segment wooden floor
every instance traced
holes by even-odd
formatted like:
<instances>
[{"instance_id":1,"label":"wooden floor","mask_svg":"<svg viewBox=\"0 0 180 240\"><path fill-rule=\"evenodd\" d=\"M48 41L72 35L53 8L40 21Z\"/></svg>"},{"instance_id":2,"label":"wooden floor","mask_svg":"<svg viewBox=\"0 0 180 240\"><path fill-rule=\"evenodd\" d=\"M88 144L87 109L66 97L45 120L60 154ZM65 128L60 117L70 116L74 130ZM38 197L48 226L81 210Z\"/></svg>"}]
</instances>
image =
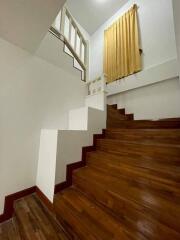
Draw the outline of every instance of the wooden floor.
<instances>
[{"instance_id":1,"label":"wooden floor","mask_svg":"<svg viewBox=\"0 0 180 240\"><path fill-rule=\"evenodd\" d=\"M15 217L10 221L0 226L0 240L54 240L58 239L69 240L176 240L180 240L180 119L167 119L164 121L132 121L133 115L126 115L124 109L116 110L117 106L108 107L108 128L102 138L96 140L95 151L86 153L86 166L73 172L73 185L55 195L54 207L56 218L45 208L36 195L29 196L16 202L15 207Z\"/></svg>"},{"instance_id":2,"label":"wooden floor","mask_svg":"<svg viewBox=\"0 0 180 240\"><path fill-rule=\"evenodd\" d=\"M22 237L21 239L20 235L17 223L16 224L15 219L12 219L0 225L0 240L22 240Z\"/></svg>"},{"instance_id":3,"label":"wooden floor","mask_svg":"<svg viewBox=\"0 0 180 240\"><path fill-rule=\"evenodd\" d=\"M72 239L68 235L55 219L53 215L44 206L38 197L35 194L24 198L20 200L15 203L15 215L12 220L0 225L0 240L52 240L65 240Z\"/></svg>"}]
</instances>

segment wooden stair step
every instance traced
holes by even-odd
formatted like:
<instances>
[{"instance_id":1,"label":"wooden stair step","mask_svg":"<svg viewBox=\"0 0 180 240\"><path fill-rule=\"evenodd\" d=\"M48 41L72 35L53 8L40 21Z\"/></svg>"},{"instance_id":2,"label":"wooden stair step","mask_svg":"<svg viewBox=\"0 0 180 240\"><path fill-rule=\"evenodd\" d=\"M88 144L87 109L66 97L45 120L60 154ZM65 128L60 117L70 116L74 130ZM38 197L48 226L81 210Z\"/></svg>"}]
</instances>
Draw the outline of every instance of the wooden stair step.
<instances>
[{"instance_id":1,"label":"wooden stair step","mask_svg":"<svg viewBox=\"0 0 180 240\"><path fill-rule=\"evenodd\" d=\"M117 139L131 141L153 142L161 143L176 144L180 144L180 129L107 129L106 131L105 129L105 134L106 138L113 139Z\"/></svg>"},{"instance_id":2,"label":"wooden stair step","mask_svg":"<svg viewBox=\"0 0 180 240\"><path fill-rule=\"evenodd\" d=\"M168 190L172 188L168 186L174 186L179 193L180 189L180 167L177 167L176 171L176 172L171 171L173 176L177 172L177 173L176 177L172 179L165 177L164 176L160 171L156 174L152 173L148 170L144 168L140 168L132 165L128 165L127 163L123 163L118 159L119 160L114 159L114 162L111 157L104 159L102 158L104 157L98 157L98 154L89 154L87 157L87 166L89 166L104 172L113 176L118 177L122 176L127 177L131 179L139 179L139 181L144 181L144 179L150 181L154 182L158 182L164 184L164 188ZM173 180L178 178L178 182Z\"/></svg>"},{"instance_id":3,"label":"wooden stair step","mask_svg":"<svg viewBox=\"0 0 180 240\"><path fill-rule=\"evenodd\" d=\"M127 240L132 239L145 240L145 238L138 233L132 231L132 232L128 231L120 222L116 220L99 206L97 206L94 202L89 200L86 196L79 191L74 188L69 188L55 196L54 204L57 217L61 224L63 224L66 229L68 228L71 235L74 239L90 239L94 240L97 239L108 240L115 239L119 240L120 239Z\"/></svg>"},{"instance_id":4,"label":"wooden stair step","mask_svg":"<svg viewBox=\"0 0 180 240\"><path fill-rule=\"evenodd\" d=\"M173 195L173 201L177 203L180 201L180 191L179 186L172 186L153 180L149 180L145 178L134 178L134 179L126 175L120 175L122 174L117 175L112 173L107 174L106 170L99 171L99 169L96 169L89 166L86 167L81 169L76 172L75 173L76 176L84 176L84 174L89 174L87 175L95 176L98 180L102 180L102 183L106 184L113 183L112 188L118 189L120 187L122 192L123 190L125 194L129 194L127 195L130 199L132 193L132 197L134 198L134 192L132 191L144 192L148 191L151 195L158 196L158 197L166 199L167 201L171 201ZM139 201L142 198L138 199L138 197L139 196L135 196ZM131 189L131 192L127 192L128 189Z\"/></svg>"},{"instance_id":5,"label":"wooden stair step","mask_svg":"<svg viewBox=\"0 0 180 240\"><path fill-rule=\"evenodd\" d=\"M107 105L107 109L113 109L117 110L117 106L118 108L117 104L113 104L111 105ZM125 109L124 110L125 112Z\"/></svg>"},{"instance_id":6,"label":"wooden stair step","mask_svg":"<svg viewBox=\"0 0 180 240\"><path fill-rule=\"evenodd\" d=\"M121 120L129 120L129 116L125 116L127 115L123 113L120 112L122 111L118 111L113 108L109 108L107 114L109 119L110 117L111 121L115 121L118 120L116 121Z\"/></svg>"},{"instance_id":7,"label":"wooden stair step","mask_svg":"<svg viewBox=\"0 0 180 240\"><path fill-rule=\"evenodd\" d=\"M118 109L118 112L121 114L125 115L126 113L125 112L125 108L121 108L123 109Z\"/></svg>"},{"instance_id":8,"label":"wooden stair step","mask_svg":"<svg viewBox=\"0 0 180 240\"><path fill-rule=\"evenodd\" d=\"M180 121L180 118L178 117L176 118L172 118L160 119L160 121Z\"/></svg>"},{"instance_id":9,"label":"wooden stair step","mask_svg":"<svg viewBox=\"0 0 180 240\"><path fill-rule=\"evenodd\" d=\"M111 124L111 119L110 119L106 122L108 122L108 128L120 128L137 129L171 129L176 128L174 129L180 128L180 121L174 120L176 121L166 120L153 121L149 120L142 120L126 121L122 121L114 120Z\"/></svg>"},{"instance_id":10,"label":"wooden stair step","mask_svg":"<svg viewBox=\"0 0 180 240\"><path fill-rule=\"evenodd\" d=\"M128 171L126 168L123 173L123 169L121 172L113 170L113 172L109 167L104 166L103 169L100 169L96 163L96 167L92 164L88 164L88 166L90 169L94 169L97 171L113 177L118 178L118 180L121 180L131 182L133 181L134 183L135 184L139 186L147 187L147 189L151 189L153 191L157 191L159 195L164 195L164 193L167 195L169 195L169 200L173 194L175 196L178 202L180 198L180 184L168 184L159 178L155 178L152 176L147 176L142 174L138 174L138 172Z\"/></svg>"},{"instance_id":11,"label":"wooden stair step","mask_svg":"<svg viewBox=\"0 0 180 240\"><path fill-rule=\"evenodd\" d=\"M20 234L19 230L18 225L15 218L14 218L10 219L10 220L6 222L1 224L0 227L0 240L24 240L20 235Z\"/></svg>"},{"instance_id":12,"label":"wooden stair step","mask_svg":"<svg viewBox=\"0 0 180 240\"><path fill-rule=\"evenodd\" d=\"M93 163L97 163L102 169L105 163L106 164L110 163L111 165L115 164L118 166L126 167L132 169L139 172L139 173L144 172L148 174L149 175L162 178L163 180L169 184L180 183L180 166L176 164L176 165L161 163L155 161L143 159L127 157L125 156L119 156L114 154L101 151L94 151L96 152L91 152L87 153L87 159L88 165L92 159ZM102 165L98 164L98 161L102 162Z\"/></svg>"},{"instance_id":13,"label":"wooden stair step","mask_svg":"<svg viewBox=\"0 0 180 240\"><path fill-rule=\"evenodd\" d=\"M130 222L132 213L132 218L136 219L135 224L139 221L143 223L142 214L147 223L148 218L150 222L155 221L156 230L161 231L162 231L162 227L166 233L171 232L170 229L173 229L172 238L170 239L178 239L180 230L179 228L180 224L180 212L179 197L162 191L160 194L157 190L151 188L150 185L148 189L146 185L136 183L138 182L132 181L121 180L111 176L87 167L75 172L74 171L73 180L74 185L82 191L86 193L101 204L108 208L115 214L122 218L130 218ZM165 235L162 239L168 239Z\"/></svg>"},{"instance_id":14,"label":"wooden stair step","mask_svg":"<svg viewBox=\"0 0 180 240\"><path fill-rule=\"evenodd\" d=\"M125 113L125 109L117 109L117 105L108 105L107 108L107 126L110 126L119 121L133 120L134 118L134 114L127 114Z\"/></svg>"},{"instance_id":15,"label":"wooden stair step","mask_svg":"<svg viewBox=\"0 0 180 240\"><path fill-rule=\"evenodd\" d=\"M71 239L61 226L59 224L56 220L55 218L41 202L38 197L34 194L29 196L28 196L17 201L16 202L14 207L15 209L15 216L17 220L20 232L24 240L51 240L49 239L58 240L66 240Z\"/></svg>"},{"instance_id":16,"label":"wooden stair step","mask_svg":"<svg viewBox=\"0 0 180 240\"><path fill-rule=\"evenodd\" d=\"M163 161L172 163L176 163L180 162L180 157L179 159L180 153L180 145L173 145L152 143L151 145L150 143L134 142L122 141L114 139L98 139L96 143L96 148L99 150L104 151L110 153L114 153L123 156L127 156L139 158L143 157L143 159L154 159L157 161Z\"/></svg>"}]
</instances>

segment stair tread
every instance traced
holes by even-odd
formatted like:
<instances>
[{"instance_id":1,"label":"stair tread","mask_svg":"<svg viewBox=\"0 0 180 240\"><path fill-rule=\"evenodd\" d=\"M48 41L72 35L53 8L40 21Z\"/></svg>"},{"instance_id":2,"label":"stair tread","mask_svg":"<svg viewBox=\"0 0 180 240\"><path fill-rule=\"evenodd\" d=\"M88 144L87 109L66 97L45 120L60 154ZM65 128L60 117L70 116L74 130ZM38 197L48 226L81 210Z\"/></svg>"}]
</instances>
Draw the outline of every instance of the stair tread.
<instances>
[{"instance_id":1,"label":"stair tread","mask_svg":"<svg viewBox=\"0 0 180 240\"><path fill-rule=\"evenodd\" d=\"M105 132L107 138L109 138L130 139L130 140L134 138L135 139L146 141L147 140L153 140L151 141L158 140L163 140L173 144L174 144L174 142L172 143L172 141L173 139L180 142L180 129L106 129Z\"/></svg>"},{"instance_id":2,"label":"stair tread","mask_svg":"<svg viewBox=\"0 0 180 240\"><path fill-rule=\"evenodd\" d=\"M110 174L106 174L106 172L100 171L97 169L92 168L88 166L87 166L75 171L74 174L75 177L82 177L84 178L86 176L90 177L91 182L92 181L96 181L96 179L98 183L104 184L104 187L119 192L117 193L122 193L130 199L132 198L133 199L140 203L140 201L144 201L145 200L141 198L143 194L141 193L146 193L150 194L158 199L164 198L162 199L168 203L169 202L173 199L176 203L180 203L180 189L177 187L167 186L166 184L150 181L152 180L142 180L137 178L133 180L128 177L120 176L122 175L116 176ZM133 194L135 190L137 194ZM133 191L132 192L128 191L128 189ZM148 203L151 204L151 202ZM163 188L164 185L164 190ZM180 205L179 208L180 210Z\"/></svg>"},{"instance_id":3,"label":"stair tread","mask_svg":"<svg viewBox=\"0 0 180 240\"><path fill-rule=\"evenodd\" d=\"M128 156L139 158L143 157L145 159L156 159L159 161L165 161L173 163L174 162L179 162L180 160L179 155L180 157L180 145L178 144L175 145L167 144L148 143L144 142L144 143L136 141L137 142L129 141L122 141L118 139L108 139L104 138L106 139L98 139L96 143L96 148L99 150L104 151L110 153L115 153L119 155Z\"/></svg>"},{"instance_id":4,"label":"stair tread","mask_svg":"<svg viewBox=\"0 0 180 240\"><path fill-rule=\"evenodd\" d=\"M54 203L56 211L57 217L66 224L66 223L70 225L72 229L76 234L79 238L77 239L99 239L106 240L115 239L119 240L120 239L127 240L132 239L145 240L145 238L138 233L133 232L133 239L132 236L132 232L128 232L127 228L120 223L120 222L116 220L99 206L94 203L83 194L79 191L73 187L63 191L63 192L56 195Z\"/></svg>"},{"instance_id":5,"label":"stair tread","mask_svg":"<svg viewBox=\"0 0 180 240\"><path fill-rule=\"evenodd\" d=\"M124 128L133 129L151 129L149 128L158 129L160 128L165 129L169 129L176 128L174 129L180 128L180 123L179 119L177 122L176 120L174 121L167 120L163 121L162 120L160 121L142 120L125 120L123 121L115 119L117 120L112 119L114 120L110 121L112 120L107 120L107 125L108 129L111 128L119 128L126 129Z\"/></svg>"},{"instance_id":6,"label":"stair tread","mask_svg":"<svg viewBox=\"0 0 180 240\"><path fill-rule=\"evenodd\" d=\"M109 208L116 213L119 209L128 217L132 217L127 215L126 211L131 205L131 212L133 205L133 209L136 209L136 214L140 212L145 214L144 218L150 217L155 221L157 226L157 221L164 225L170 232L169 228L172 228L174 232L180 231L179 227L180 221L180 213L179 196L174 195L176 194L161 191L161 193L157 190L152 188L151 186L147 187L147 185L139 184L135 181L127 181L123 179L119 179L87 167L84 168L74 172L73 181L75 186L79 188L83 191L90 195L94 195L93 197L102 204ZM176 233L173 239L180 239L175 237L177 234L179 238L180 237L179 233ZM112 201L115 197L116 202ZM166 212L163 211L166 209ZM137 215L135 218L139 216ZM120 204L120 206L117 205Z\"/></svg>"},{"instance_id":7,"label":"stair tread","mask_svg":"<svg viewBox=\"0 0 180 240\"><path fill-rule=\"evenodd\" d=\"M142 170L147 170L151 172L149 173L153 173L153 171L156 171L159 175L159 173L163 175L163 173L168 174L168 178L177 179L172 177L179 176L180 174L180 165L173 165L167 164L163 162L163 164L160 162L153 161L145 159L139 159L134 157L126 156L122 156L111 153L106 152L98 150L97 150L93 152L90 152L86 155L91 156L92 156L96 158L100 159L100 158L105 161L109 159L110 160L113 162L111 163L115 162L118 164L124 164L128 166L138 168L140 172Z\"/></svg>"},{"instance_id":8,"label":"stair tread","mask_svg":"<svg viewBox=\"0 0 180 240\"><path fill-rule=\"evenodd\" d=\"M130 133L128 132L158 132L158 131L162 133L165 132L167 132L180 133L180 129L179 128L175 129L174 128L172 129L163 129L159 128L158 130L158 128L154 129L149 128L139 129L130 129L114 128L109 128L104 130L107 130L105 131L118 132L124 132L122 131Z\"/></svg>"},{"instance_id":9,"label":"stair tread","mask_svg":"<svg viewBox=\"0 0 180 240\"><path fill-rule=\"evenodd\" d=\"M51 239L56 240L66 240L71 239L64 230L57 222L54 217L41 202L38 197L34 194L29 196L28 196L17 201L16 202L14 208L15 206L15 215L17 219L20 231L22 236L26 239L31 240L29 239L36 240L47 240Z\"/></svg>"},{"instance_id":10,"label":"stair tread","mask_svg":"<svg viewBox=\"0 0 180 240\"><path fill-rule=\"evenodd\" d=\"M163 175L165 175L163 171L158 171L154 172L149 170L149 169L133 165L134 164L129 164L124 161L122 163L121 159L114 157L114 159L112 155L107 155L105 160L104 157L105 153L101 152L103 153L89 153L87 157L87 166L94 167L101 171L107 172L108 174L113 175L118 177L122 175L125 176L129 177L131 179L136 178L143 179L143 178L147 179L151 181L155 181L160 182L165 184L170 185L174 186L179 189L180 185L180 166L169 169L167 165L167 172L173 178L166 178L168 177ZM171 171L174 170L176 171Z\"/></svg>"},{"instance_id":11,"label":"stair tread","mask_svg":"<svg viewBox=\"0 0 180 240\"><path fill-rule=\"evenodd\" d=\"M172 144L174 145L167 143L156 143L155 141L155 143L151 141L149 142L135 141L137 140L132 141L126 140L116 139L107 138L103 139L99 139L96 141L107 142L113 142L122 144L135 145L140 146L138 145L145 146L161 147L165 148L163 147L167 148L168 147L174 149L180 149L180 142L176 144Z\"/></svg>"}]
</instances>

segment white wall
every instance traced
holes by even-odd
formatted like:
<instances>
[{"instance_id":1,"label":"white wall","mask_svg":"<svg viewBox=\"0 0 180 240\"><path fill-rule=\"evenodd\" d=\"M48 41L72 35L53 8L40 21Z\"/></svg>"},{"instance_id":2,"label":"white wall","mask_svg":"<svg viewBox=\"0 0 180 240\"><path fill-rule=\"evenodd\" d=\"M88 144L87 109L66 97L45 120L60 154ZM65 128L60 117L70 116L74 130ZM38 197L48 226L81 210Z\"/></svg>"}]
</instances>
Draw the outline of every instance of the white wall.
<instances>
[{"instance_id":1,"label":"white wall","mask_svg":"<svg viewBox=\"0 0 180 240\"><path fill-rule=\"evenodd\" d=\"M106 127L106 111L90 108L85 107L86 109L83 114L82 108L78 114L78 110L70 113L70 118L74 115L73 119L70 119L69 124L69 130L59 131L58 136L57 151L56 174L56 184L66 181L66 168L68 164L81 161L82 157L82 147L89 146L93 144L93 134L101 134L103 129ZM87 121L85 128L84 124L80 125L77 121L83 119L86 114L85 118ZM74 123L72 122L74 118Z\"/></svg>"},{"instance_id":2,"label":"white wall","mask_svg":"<svg viewBox=\"0 0 180 240\"><path fill-rule=\"evenodd\" d=\"M66 179L66 169L68 164L81 161L82 157L82 147L89 146L93 144L93 134L97 134L102 133L102 129L106 128L106 111L101 111L105 109L105 100L104 104L101 110L93 108L86 107L82 108L74 109L69 112L69 125L68 130L57 130L42 129L41 133L39 155L36 183L38 187L52 203L53 202L54 196L54 189L55 185L65 181ZM96 102L95 105L96 108Z\"/></svg>"},{"instance_id":3,"label":"white wall","mask_svg":"<svg viewBox=\"0 0 180 240\"><path fill-rule=\"evenodd\" d=\"M108 104L118 104L118 108L125 108L127 113L135 113L135 119L159 119L175 117L180 117L180 88L179 79L175 78L161 82L151 85L128 91L115 95L108 97Z\"/></svg>"},{"instance_id":4,"label":"white wall","mask_svg":"<svg viewBox=\"0 0 180 240\"><path fill-rule=\"evenodd\" d=\"M6 39L8 41L18 46L31 52L34 52L40 44L44 36L47 32L49 27L52 23L56 15L60 10L62 6L66 0L35 0L25 1L17 0L19 1L5 0L0 0L0 38Z\"/></svg>"},{"instance_id":5,"label":"white wall","mask_svg":"<svg viewBox=\"0 0 180 240\"><path fill-rule=\"evenodd\" d=\"M143 68L147 69L153 66L156 66L172 59L176 59L177 57L175 42L174 26L173 19L172 0L129 0L127 4L126 4L112 17L99 28L97 32L95 32L91 38L90 44L91 48L90 59L90 78L91 80L98 77L102 75L103 69L103 47L104 31L109 26L123 14L135 3L139 6L138 12L139 14L139 19L141 38L143 53Z\"/></svg>"},{"instance_id":6,"label":"white wall","mask_svg":"<svg viewBox=\"0 0 180 240\"><path fill-rule=\"evenodd\" d=\"M139 6L138 12L141 38L141 44L143 51L143 71L107 85L108 99L108 103L118 103L120 107L126 107L127 111L135 114L136 119L175 117L180 116L179 109L179 103L180 89L178 83L179 70L177 58L177 54L175 34L174 23L172 0L129 0L114 16L101 26L97 32L91 37L90 72L90 79L93 79L101 75L103 71L103 47L104 31L109 26L123 14L135 3ZM179 10L177 10L177 14L179 17ZM178 21L177 27L179 27L179 23ZM179 0L177 0L178 4L179 6Z\"/></svg>"},{"instance_id":7,"label":"white wall","mask_svg":"<svg viewBox=\"0 0 180 240\"><path fill-rule=\"evenodd\" d=\"M45 195L52 202L53 202L54 192L55 180L56 164L57 144L58 135L58 131L56 130L43 129L42 131L41 129L40 143L39 152L38 165L37 170L36 185Z\"/></svg>"},{"instance_id":8,"label":"white wall","mask_svg":"<svg viewBox=\"0 0 180 240\"><path fill-rule=\"evenodd\" d=\"M178 0L172 0L173 4L174 16L175 27L176 41L177 48L178 52L179 66L179 74L180 72L180 13L179 15L180 11L180 1Z\"/></svg>"},{"instance_id":9,"label":"white wall","mask_svg":"<svg viewBox=\"0 0 180 240\"><path fill-rule=\"evenodd\" d=\"M5 41L0 39L0 115L0 202L0 215L3 210L4 196L35 185L40 136L41 129L68 129L68 112L70 109L80 107L84 105L84 101L86 94L86 86L80 79L45 61L40 58L31 55L27 52Z\"/></svg>"}]
</instances>

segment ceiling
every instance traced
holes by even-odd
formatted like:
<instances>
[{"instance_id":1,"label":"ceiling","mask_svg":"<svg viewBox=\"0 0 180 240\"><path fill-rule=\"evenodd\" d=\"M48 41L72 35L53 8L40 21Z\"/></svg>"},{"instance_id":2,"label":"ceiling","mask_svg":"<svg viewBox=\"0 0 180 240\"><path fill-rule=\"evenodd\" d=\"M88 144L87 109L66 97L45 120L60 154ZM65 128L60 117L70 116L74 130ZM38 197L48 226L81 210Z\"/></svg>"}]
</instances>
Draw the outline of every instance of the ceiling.
<instances>
[{"instance_id":1,"label":"ceiling","mask_svg":"<svg viewBox=\"0 0 180 240\"><path fill-rule=\"evenodd\" d=\"M35 51L44 37L53 21L60 10L65 1L66 0L0 0L0 37L18 46L31 52Z\"/></svg>"},{"instance_id":2,"label":"ceiling","mask_svg":"<svg viewBox=\"0 0 180 240\"><path fill-rule=\"evenodd\" d=\"M125 4L128 0L67 0L67 6L70 11L75 18L86 31L91 35L107 20L112 16L119 10L121 6Z\"/></svg>"}]
</instances>

